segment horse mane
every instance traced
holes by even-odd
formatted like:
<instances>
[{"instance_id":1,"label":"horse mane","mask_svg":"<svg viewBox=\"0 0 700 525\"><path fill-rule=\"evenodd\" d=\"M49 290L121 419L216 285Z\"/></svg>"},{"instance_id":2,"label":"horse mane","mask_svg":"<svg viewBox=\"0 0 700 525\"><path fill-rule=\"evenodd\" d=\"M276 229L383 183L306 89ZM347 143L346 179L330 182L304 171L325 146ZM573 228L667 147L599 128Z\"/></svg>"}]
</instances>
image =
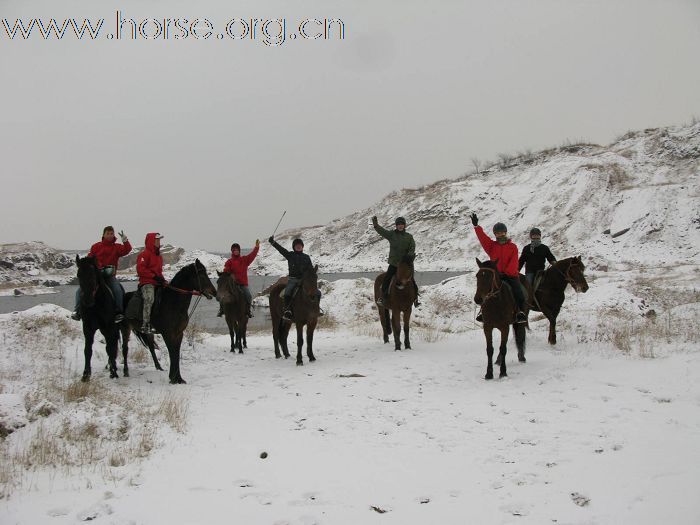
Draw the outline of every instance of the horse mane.
<instances>
[{"instance_id":1,"label":"horse mane","mask_svg":"<svg viewBox=\"0 0 700 525\"><path fill-rule=\"evenodd\" d=\"M487 261L482 262L482 267L485 267L490 268L496 270L497 268L497 263L498 262L489 260Z\"/></svg>"},{"instance_id":2,"label":"horse mane","mask_svg":"<svg viewBox=\"0 0 700 525\"><path fill-rule=\"evenodd\" d=\"M196 276L196 271L197 265L204 267L198 259L194 262L188 264L184 266L176 273L171 281L171 284L176 287L181 287L186 278L190 276L190 274Z\"/></svg>"}]
</instances>

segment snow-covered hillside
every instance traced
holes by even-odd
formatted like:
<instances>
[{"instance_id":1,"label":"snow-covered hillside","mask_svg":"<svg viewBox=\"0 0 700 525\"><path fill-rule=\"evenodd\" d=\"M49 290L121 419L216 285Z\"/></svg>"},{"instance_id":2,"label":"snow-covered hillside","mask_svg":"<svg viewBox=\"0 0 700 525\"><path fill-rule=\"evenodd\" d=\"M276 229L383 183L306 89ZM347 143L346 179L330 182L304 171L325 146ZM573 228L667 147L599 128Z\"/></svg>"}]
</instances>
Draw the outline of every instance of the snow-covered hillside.
<instances>
[{"instance_id":1,"label":"snow-covered hillside","mask_svg":"<svg viewBox=\"0 0 700 525\"><path fill-rule=\"evenodd\" d=\"M422 188L401 190L388 195L372 206L322 226L289 230L276 237L286 247L296 235L305 240L305 249L324 271L375 271L384 267L389 246L370 226L370 217L376 214L384 227L392 227L394 217L405 216L417 244L417 270L461 270L474 266L473 257L482 253L468 218L469 213L476 212L487 232L496 221L505 222L514 241L520 246L526 243L529 230L535 225L542 229L545 241L559 257L581 255L590 268L619 269L700 264L700 123L690 126L653 129L630 133L608 146L583 144L569 145L505 160L489 168L456 180L445 180ZM285 262L273 248L263 250L255 266L260 272L274 274L284 272Z\"/></svg>"},{"instance_id":2,"label":"snow-covered hillside","mask_svg":"<svg viewBox=\"0 0 700 525\"><path fill-rule=\"evenodd\" d=\"M46 286L67 283L74 274L74 257L68 254L50 247L43 243L35 241L0 245L0 287L5 288L22 285Z\"/></svg>"}]
</instances>

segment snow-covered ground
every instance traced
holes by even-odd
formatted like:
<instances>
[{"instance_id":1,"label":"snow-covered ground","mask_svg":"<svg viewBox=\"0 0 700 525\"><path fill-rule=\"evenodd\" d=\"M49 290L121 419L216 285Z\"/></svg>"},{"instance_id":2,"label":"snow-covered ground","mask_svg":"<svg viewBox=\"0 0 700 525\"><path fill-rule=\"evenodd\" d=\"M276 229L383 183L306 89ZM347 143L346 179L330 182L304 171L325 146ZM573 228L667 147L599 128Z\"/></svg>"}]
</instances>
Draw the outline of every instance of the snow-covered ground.
<instances>
[{"instance_id":1,"label":"snow-covered ground","mask_svg":"<svg viewBox=\"0 0 700 525\"><path fill-rule=\"evenodd\" d=\"M611 292L603 282L587 294L567 297L558 347L546 344L546 323L536 320L528 337L527 364L518 364L512 342L508 350L508 379L483 381L486 364L483 334L470 326L471 304L451 319L450 334L431 325L431 312L470 292L471 281L465 275L424 290L424 327L415 329L412 350L397 352L380 341L378 324L363 295L371 286L365 279L326 284L324 303L336 327L318 330L313 347L318 361L297 368L292 360L275 360L269 333L251 335L245 355L230 354L228 337L193 334L183 345L182 372L189 385L173 387L133 342L130 377L108 380L103 345L96 343L90 389L81 391L82 343L78 324L67 320L68 311L48 305L0 317L0 415L7 436L2 443L0 523L183 523L310 524L401 523L697 523L700 504L686 489L700 483L700 395L698 339L689 330L672 336L649 325L642 339L628 332L629 348L618 348L613 337L600 333L613 328L587 308ZM669 322L678 327L697 317L697 298L693 304L678 306ZM635 303L611 324L652 322ZM353 315L342 316L342 301L357 300L344 309ZM167 370L167 351L158 354Z\"/></svg>"}]
</instances>

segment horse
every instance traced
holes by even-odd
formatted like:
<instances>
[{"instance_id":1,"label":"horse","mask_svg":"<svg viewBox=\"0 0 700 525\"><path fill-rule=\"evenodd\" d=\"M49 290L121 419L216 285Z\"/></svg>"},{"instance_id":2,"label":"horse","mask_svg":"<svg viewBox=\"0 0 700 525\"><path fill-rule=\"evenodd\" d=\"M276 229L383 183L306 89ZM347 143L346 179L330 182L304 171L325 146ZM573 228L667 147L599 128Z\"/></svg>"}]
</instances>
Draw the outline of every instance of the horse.
<instances>
[{"instance_id":1,"label":"horse","mask_svg":"<svg viewBox=\"0 0 700 525\"><path fill-rule=\"evenodd\" d=\"M564 291L569 283L575 291L585 293L589 288L584 275L585 266L580 256L563 259L556 262L543 272L542 278L533 299L532 289L529 287L530 309L534 311L540 311L549 321L550 325L549 329L548 342L552 345L556 345L556 320L565 298Z\"/></svg>"},{"instance_id":2,"label":"horse","mask_svg":"<svg viewBox=\"0 0 700 525\"><path fill-rule=\"evenodd\" d=\"M116 305L112 294L104 280L101 272L97 266L96 259L92 257L79 258L76 254L77 275L80 292L80 304L83 332L85 340L84 353L85 362L82 377L83 382L89 381L91 374L91 366L92 348L95 332L99 329L105 338L110 378L118 378L116 359L118 348L119 328L115 323Z\"/></svg>"},{"instance_id":3,"label":"horse","mask_svg":"<svg viewBox=\"0 0 700 525\"><path fill-rule=\"evenodd\" d=\"M491 261L481 262L477 257L476 261L479 269L476 274L477 286L474 298L474 302L482 307L483 327L487 345L487 371L485 376L487 380L493 379L493 370L492 359L494 350L493 345L492 332L495 327L501 332L501 340L496 364L500 366L499 377L507 377L506 361L507 345L511 323L515 334L519 362L525 362L525 349L526 337L525 326L514 322L517 311L517 305L512 292L507 286L504 290L503 282L497 269L497 261Z\"/></svg>"},{"instance_id":4,"label":"horse","mask_svg":"<svg viewBox=\"0 0 700 525\"><path fill-rule=\"evenodd\" d=\"M411 349L410 337L409 333L410 320L413 304L416 299L416 295L412 280L413 276L412 265L407 262L403 261L398 264L396 274L389 287L387 304L377 304L380 322L382 327L384 344L389 342L389 336L393 331L395 350L401 350L400 332L401 328L401 313L403 313L404 335L404 345L406 349ZM374 290L375 303L382 295L382 285L386 271L375 277Z\"/></svg>"},{"instance_id":5,"label":"horse","mask_svg":"<svg viewBox=\"0 0 700 525\"><path fill-rule=\"evenodd\" d=\"M120 325L121 342L123 361L123 375L129 378L128 357L129 347L128 347L131 331L132 331L129 323L124 321ZM135 334L137 338L141 343L148 348L154 363L155 368L160 371L163 371L155 352L158 347L153 334L136 333ZM129 292L125 294L124 303L127 304L135 292Z\"/></svg>"},{"instance_id":6,"label":"horse","mask_svg":"<svg viewBox=\"0 0 700 525\"><path fill-rule=\"evenodd\" d=\"M196 261L185 266L177 272L170 283L163 286L160 292L160 298L156 300L159 305L151 312L151 325L162 337L168 350L170 362L169 373L170 384L186 384L180 373L180 349L184 332L189 322L188 309L193 295L203 295L208 299L215 297L217 292L210 280L202 263L197 258ZM141 320L128 319L129 327L141 338L146 335L141 332Z\"/></svg>"},{"instance_id":7,"label":"horse","mask_svg":"<svg viewBox=\"0 0 700 525\"><path fill-rule=\"evenodd\" d=\"M231 352L235 353L237 347L239 355L243 353L243 348L247 348L246 334L248 321L247 308L247 303L244 293L237 284L232 274L224 272L217 272L218 276L217 283L217 299L222 305L231 340Z\"/></svg>"},{"instance_id":8,"label":"horse","mask_svg":"<svg viewBox=\"0 0 700 525\"><path fill-rule=\"evenodd\" d=\"M320 313L320 308L318 296L318 264L314 267L307 269L304 273L292 300L293 321L287 321L282 318L283 308L281 294L286 284L283 278L270 289L269 305L272 321L272 331L276 358L281 358L280 346L285 358L289 358L287 339L292 323L295 323L297 332L297 352L296 365L303 366L302 353L304 324L307 328L307 355L310 363L316 360L313 351L313 337Z\"/></svg>"}]
</instances>

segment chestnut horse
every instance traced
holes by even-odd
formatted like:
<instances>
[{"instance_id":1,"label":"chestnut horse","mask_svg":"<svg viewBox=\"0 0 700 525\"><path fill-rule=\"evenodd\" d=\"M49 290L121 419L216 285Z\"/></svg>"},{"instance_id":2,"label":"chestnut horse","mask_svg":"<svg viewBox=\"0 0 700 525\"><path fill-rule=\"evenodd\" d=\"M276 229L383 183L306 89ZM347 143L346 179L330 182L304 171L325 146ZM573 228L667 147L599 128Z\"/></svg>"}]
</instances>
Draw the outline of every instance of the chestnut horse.
<instances>
[{"instance_id":1,"label":"chestnut horse","mask_svg":"<svg viewBox=\"0 0 700 525\"><path fill-rule=\"evenodd\" d=\"M492 332L495 327L501 332L501 338L498 357L496 363L500 368L499 377L507 377L506 363L507 343L511 323L515 334L519 361L525 362L525 348L526 338L525 325L516 323L517 304L510 288L504 285L497 268L497 261L491 261L481 262L477 257L476 261L479 268L476 275L477 287L474 299L475 303L482 306L483 328L487 345L487 371L485 376L487 380L493 379L493 367L492 360L494 349L493 345Z\"/></svg>"},{"instance_id":2,"label":"chestnut horse","mask_svg":"<svg viewBox=\"0 0 700 525\"><path fill-rule=\"evenodd\" d=\"M389 334L394 333L395 350L401 350L400 332L401 328L401 313L403 313L404 337L404 345L406 349L411 349L410 336L410 319L416 295L413 283L413 272L412 265L402 260L397 267L396 275L392 280L388 292L388 304L377 304L380 322L382 327L384 344L389 342ZM375 277L374 290L375 303L382 295L382 285L386 271Z\"/></svg>"}]
</instances>

